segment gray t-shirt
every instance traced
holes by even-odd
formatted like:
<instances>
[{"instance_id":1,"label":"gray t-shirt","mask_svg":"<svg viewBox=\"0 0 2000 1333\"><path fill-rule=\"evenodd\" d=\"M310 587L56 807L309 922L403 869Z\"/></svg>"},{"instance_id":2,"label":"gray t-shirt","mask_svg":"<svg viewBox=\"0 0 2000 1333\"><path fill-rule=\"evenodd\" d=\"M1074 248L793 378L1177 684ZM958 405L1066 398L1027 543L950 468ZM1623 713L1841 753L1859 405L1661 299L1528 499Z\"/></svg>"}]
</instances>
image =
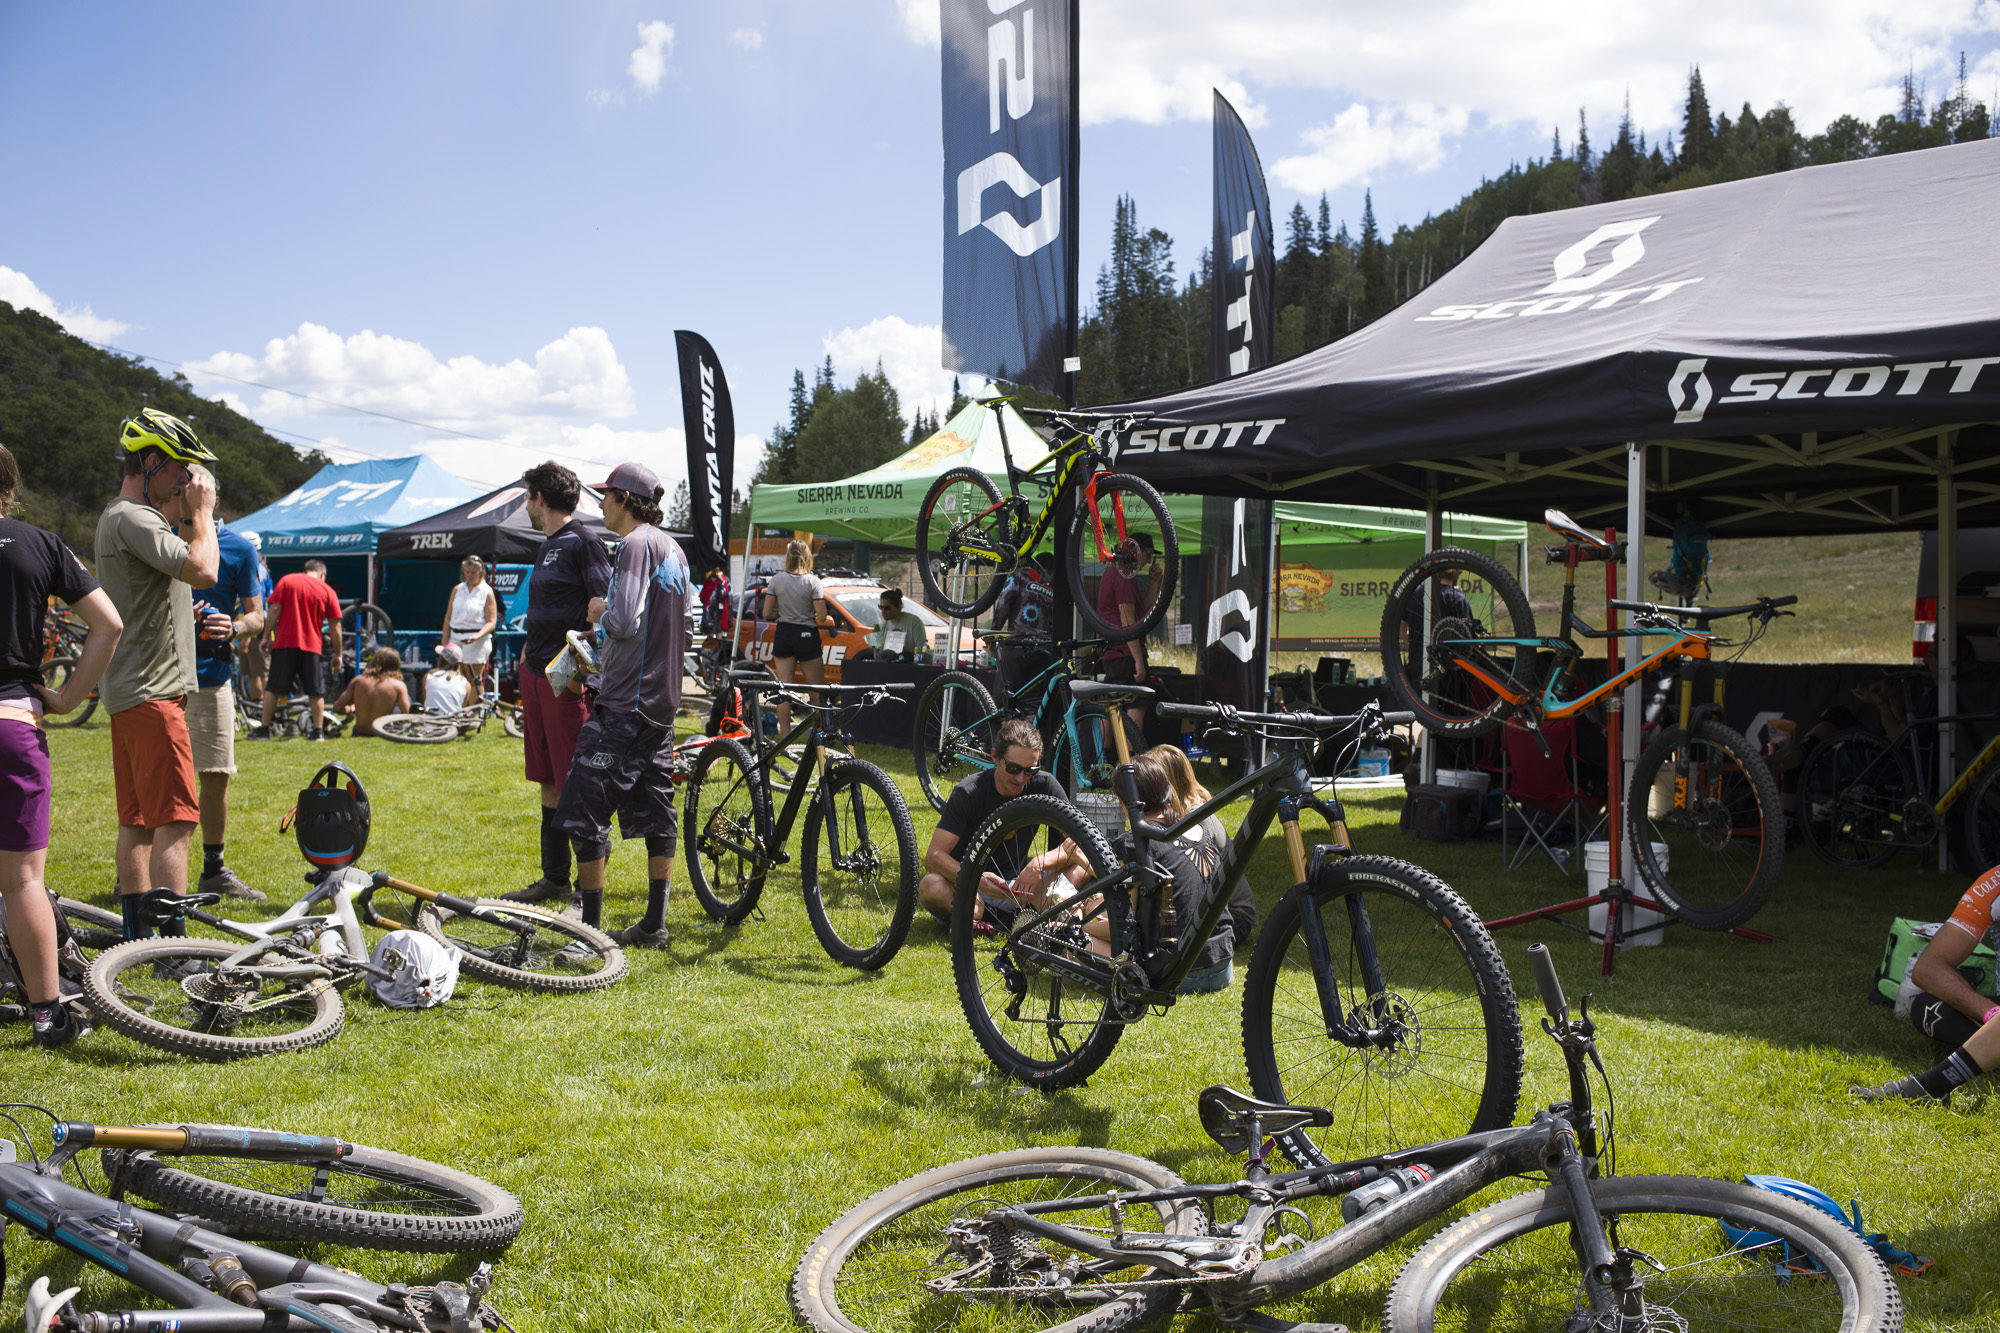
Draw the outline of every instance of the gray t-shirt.
<instances>
[{"instance_id":1,"label":"gray t-shirt","mask_svg":"<svg viewBox=\"0 0 2000 1333\"><path fill-rule=\"evenodd\" d=\"M823 583L818 576L810 573L800 574L782 572L773 576L768 586L777 603L778 621L782 623L811 626L817 623L813 602L825 598Z\"/></svg>"},{"instance_id":2,"label":"gray t-shirt","mask_svg":"<svg viewBox=\"0 0 2000 1333\"><path fill-rule=\"evenodd\" d=\"M174 533L158 509L120 496L107 505L96 528L95 547L98 579L125 626L100 686L107 713L116 714L150 701L179 698L197 692L192 588L178 579L190 546Z\"/></svg>"},{"instance_id":3,"label":"gray t-shirt","mask_svg":"<svg viewBox=\"0 0 2000 1333\"><path fill-rule=\"evenodd\" d=\"M656 526L641 524L624 538L605 594L606 608L598 624L604 638L598 687L597 706L618 713L636 713L648 726L671 732L679 703L688 633L685 613L690 581L687 560L678 543Z\"/></svg>"}]
</instances>

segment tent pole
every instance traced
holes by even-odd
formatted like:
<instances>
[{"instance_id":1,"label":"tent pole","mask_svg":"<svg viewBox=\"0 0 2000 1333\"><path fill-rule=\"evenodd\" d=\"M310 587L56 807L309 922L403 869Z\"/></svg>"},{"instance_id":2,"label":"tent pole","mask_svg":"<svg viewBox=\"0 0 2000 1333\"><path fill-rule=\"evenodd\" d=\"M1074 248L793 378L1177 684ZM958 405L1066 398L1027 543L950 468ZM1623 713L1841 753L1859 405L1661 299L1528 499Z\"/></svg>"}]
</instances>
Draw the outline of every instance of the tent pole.
<instances>
[{"instance_id":1,"label":"tent pole","mask_svg":"<svg viewBox=\"0 0 2000 1333\"><path fill-rule=\"evenodd\" d=\"M1958 555L1957 499L1954 470L1955 431L1939 434L1938 467L1938 527L1936 572L1937 618L1936 640L1932 650L1937 671L1937 717L1948 717L1956 712L1956 666ZM1948 791L1955 776L1955 724L1944 724L1937 729L1939 791ZM1949 871L1948 837L1938 838L1938 869Z\"/></svg>"},{"instance_id":2,"label":"tent pole","mask_svg":"<svg viewBox=\"0 0 2000 1333\"><path fill-rule=\"evenodd\" d=\"M751 582L751 563L756 533L754 518L756 488L753 483L749 506L746 512L745 543L741 581L737 591L739 601L738 612L732 627L732 640L729 666L734 665L740 653L743 625L748 599L748 589Z\"/></svg>"},{"instance_id":3,"label":"tent pole","mask_svg":"<svg viewBox=\"0 0 2000 1333\"><path fill-rule=\"evenodd\" d=\"M1441 542L1441 516L1436 475L1434 471L1427 471L1427 495L1424 534L1424 549L1426 554L1439 549ZM1432 784L1437 780L1438 763L1436 738L1426 734L1421 749L1419 774L1421 783ZM1424 601L1423 642L1427 646L1432 640L1436 598L1427 589Z\"/></svg>"},{"instance_id":4,"label":"tent pole","mask_svg":"<svg viewBox=\"0 0 2000 1333\"><path fill-rule=\"evenodd\" d=\"M1644 601L1646 513L1645 500L1647 443L1642 440L1627 443L1628 463L1626 531L1628 544L1624 599L1632 601ZM1624 705L1623 754L1624 772L1620 786L1628 790L1638 760L1643 716L1642 686L1636 682L1626 688ZM1637 640L1621 644L1621 660L1628 663L1638 659Z\"/></svg>"}]
</instances>

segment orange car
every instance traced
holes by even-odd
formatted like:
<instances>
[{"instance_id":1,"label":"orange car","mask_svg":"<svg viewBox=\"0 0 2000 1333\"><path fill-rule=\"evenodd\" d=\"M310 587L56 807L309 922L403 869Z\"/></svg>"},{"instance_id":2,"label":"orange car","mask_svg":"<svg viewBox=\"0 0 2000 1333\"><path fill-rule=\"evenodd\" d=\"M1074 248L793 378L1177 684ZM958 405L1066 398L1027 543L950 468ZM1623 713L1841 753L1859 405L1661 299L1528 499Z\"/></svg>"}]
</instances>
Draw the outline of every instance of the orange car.
<instances>
[{"instance_id":1,"label":"orange car","mask_svg":"<svg viewBox=\"0 0 2000 1333\"><path fill-rule=\"evenodd\" d=\"M841 678L841 663L867 647L867 636L879 626L878 598L887 585L869 576L843 570L817 570L823 584L829 613L838 628L832 632L822 631L822 654L827 682L836 684ZM760 662L770 662L776 624L746 616L743 626L742 650L746 658ZM941 659L945 656L950 634L950 624L905 593L904 610L920 617L929 632L929 651ZM751 586L747 603L753 612L762 607L765 584L761 578ZM976 643L970 627L960 630L960 651L969 662Z\"/></svg>"}]
</instances>

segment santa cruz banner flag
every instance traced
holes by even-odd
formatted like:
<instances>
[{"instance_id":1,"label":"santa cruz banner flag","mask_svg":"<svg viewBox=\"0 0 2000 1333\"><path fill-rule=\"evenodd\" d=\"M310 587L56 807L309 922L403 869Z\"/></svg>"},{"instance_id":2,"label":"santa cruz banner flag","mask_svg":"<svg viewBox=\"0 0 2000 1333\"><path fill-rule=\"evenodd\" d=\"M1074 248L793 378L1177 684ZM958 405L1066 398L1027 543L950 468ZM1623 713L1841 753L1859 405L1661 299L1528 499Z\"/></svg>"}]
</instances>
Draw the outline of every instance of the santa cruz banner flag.
<instances>
[{"instance_id":1,"label":"santa cruz banner flag","mask_svg":"<svg viewBox=\"0 0 2000 1333\"><path fill-rule=\"evenodd\" d=\"M728 504L731 493L734 440L733 412L726 380L718 358L709 343L698 333L676 330L687 452L692 536L691 567L698 572L708 568L727 568Z\"/></svg>"}]
</instances>

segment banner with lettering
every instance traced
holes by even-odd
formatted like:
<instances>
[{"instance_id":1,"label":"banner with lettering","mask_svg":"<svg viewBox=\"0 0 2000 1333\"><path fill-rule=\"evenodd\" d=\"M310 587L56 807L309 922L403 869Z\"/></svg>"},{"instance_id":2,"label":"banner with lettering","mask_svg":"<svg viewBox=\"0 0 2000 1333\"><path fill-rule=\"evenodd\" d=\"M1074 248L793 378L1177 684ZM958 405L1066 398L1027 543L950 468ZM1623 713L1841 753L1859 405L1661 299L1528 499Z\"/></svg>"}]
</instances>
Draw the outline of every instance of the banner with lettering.
<instances>
[{"instance_id":1,"label":"banner with lettering","mask_svg":"<svg viewBox=\"0 0 2000 1333\"><path fill-rule=\"evenodd\" d=\"M1205 618L1196 631L1202 647L1199 665L1202 701L1253 710L1263 709L1271 624L1267 584L1271 532L1269 500L1208 496L1203 499L1201 548Z\"/></svg>"},{"instance_id":2,"label":"banner with lettering","mask_svg":"<svg viewBox=\"0 0 2000 1333\"><path fill-rule=\"evenodd\" d=\"M679 329L676 333L687 451L692 537L691 564L695 571L728 567L727 547L734 444L733 412L726 379L714 350L701 334Z\"/></svg>"},{"instance_id":3,"label":"banner with lettering","mask_svg":"<svg viewBox=\"0 0 2000 1333\"><path fill-rule=\"evenodd\" d=\"M1213 104L1213 167L1214 187L1211 377L1217 379L1238 375L1270 363L1275 345L1275 274L1274 235L1268 195L1261 165L1245 124L1218 90Z\"/></svg>"},{"instance_id":4,"label":"banner with lettering","mask_svg":"<svg viewBox=\"0 0 2000 1333\"><path fill-rule=\"evenodd\" d=\"M1077 123L1075 105L1076 0L940 0L942 44L943 176L943 367L988 376L1061 394L1068 360L1073 357L1076 313Z\"/></svg>"}]
</instances>

